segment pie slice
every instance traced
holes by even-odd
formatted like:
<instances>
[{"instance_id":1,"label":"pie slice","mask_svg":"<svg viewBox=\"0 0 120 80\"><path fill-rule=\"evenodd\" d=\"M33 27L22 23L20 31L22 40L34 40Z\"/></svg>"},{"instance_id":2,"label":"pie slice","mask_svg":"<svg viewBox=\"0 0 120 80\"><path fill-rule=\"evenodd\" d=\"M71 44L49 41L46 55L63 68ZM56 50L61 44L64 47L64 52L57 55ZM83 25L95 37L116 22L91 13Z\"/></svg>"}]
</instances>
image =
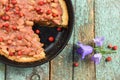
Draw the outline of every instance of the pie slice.
<instances>
[{"instance_id":1,"label":"pie slice","mask_svg":"<svg viewBox=\"0 0 120 80\"><path fill-rule=\"evenodd\" d=\"M43 47L44 44L40 42L40 38L39 37L32 29L34 23L38 23L41 25L46 25L50 27L58 26L67 28L68 22L68 14L66 5L64 0L22 0L24 1L18 0L0 0L0 54L13 61L20 62L32 62L40 60L45 58L45 53Z\"/></svg>"}]
</instances>

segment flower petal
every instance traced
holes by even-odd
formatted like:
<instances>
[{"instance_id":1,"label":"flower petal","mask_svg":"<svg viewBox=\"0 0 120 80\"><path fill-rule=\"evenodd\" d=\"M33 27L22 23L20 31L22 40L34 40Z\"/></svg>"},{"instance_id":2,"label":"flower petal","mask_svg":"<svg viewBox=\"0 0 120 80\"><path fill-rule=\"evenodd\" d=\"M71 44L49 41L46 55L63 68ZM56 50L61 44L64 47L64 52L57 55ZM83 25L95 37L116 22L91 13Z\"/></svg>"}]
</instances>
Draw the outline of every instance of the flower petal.
<instances>
[{"instance_id":1,"label":"flower petal","mask_svg":"<svg viewBox=\"0 0 120 80\"><path fill-rule=\"evenodd\" d=\"M97 38L93 39L95 44L97 45L95 46L102 46L104 41L104 37L95 37Z\"/></svg>"},{"instance_id":2,"label":"flower petal","mask_svg":"<svg viewBox=\"0 0 120 80\"><path fill-rule=\"evenodd\" d=\"M88 45L84 45L80 43L78 43L78 46L77 53L81 55L83 60L85 57L86 56L92 53L93 52L93 48L92 47Z\"/></svg>"},{"instance_id":3,"label":"flower petal","mask_svg":"<svg viewBox=\"0 0 120 80\"><path fill-rule=\"evenodd\" d=\"M95 62L95 64L99 64L102 57L103 56L99 53L97 53L93 55L91 59L91 60Z\"/></svg>"}]
</instances>

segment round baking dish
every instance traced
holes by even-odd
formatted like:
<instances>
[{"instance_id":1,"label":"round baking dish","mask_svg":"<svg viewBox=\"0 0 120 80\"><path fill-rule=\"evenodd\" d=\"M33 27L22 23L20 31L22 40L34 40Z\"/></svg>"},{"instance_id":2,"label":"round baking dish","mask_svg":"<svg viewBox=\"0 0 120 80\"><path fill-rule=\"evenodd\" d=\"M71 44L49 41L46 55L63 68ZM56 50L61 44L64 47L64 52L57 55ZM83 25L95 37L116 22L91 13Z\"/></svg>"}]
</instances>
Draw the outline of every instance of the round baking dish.
<instances>
[{"instance_id":1,"label":"round baking dish","mask_svg":"<svg viewBox=\"0 0 120 80\"><path fill-rule=\"evenodd\" d=\"M58 28L56 27L52 28L40 26L39 24L35 24L33 27L33 30L40 29L41 34L38 36L41 38L41 42L45 44L44 46L46 55L46 58L45 59L34 62L26 63L20 63L13 61L12 61L8 59L3 56L0 56L0 61L5 64L8 65L16 67L21 67L23 68L28 67L32 67L36 66L41 65L51 60L57 56L64 48L68 42L71 36L73 29L74 19L74 15L73 8L71 0L65 0L65 2L66 2L69 15L69 21L68 28L62 28L62 31L58 32L56 29ZM49 36L51 36L55 37L55 41L52 43L49 42L48 39Z\"/></svg>"}]
</instances>

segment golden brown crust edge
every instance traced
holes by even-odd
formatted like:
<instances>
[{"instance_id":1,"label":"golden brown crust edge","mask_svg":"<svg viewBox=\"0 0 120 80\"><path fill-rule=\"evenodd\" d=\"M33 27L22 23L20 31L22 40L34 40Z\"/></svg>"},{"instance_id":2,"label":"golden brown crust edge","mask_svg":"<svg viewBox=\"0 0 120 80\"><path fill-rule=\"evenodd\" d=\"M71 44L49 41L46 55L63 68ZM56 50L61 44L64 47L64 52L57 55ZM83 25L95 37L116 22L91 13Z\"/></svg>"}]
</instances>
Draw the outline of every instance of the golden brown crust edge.
<instances>
[{"instance_id":1,"label":"golden brown crust edge","mask_svg":"<svg viewBox=\"0 0 120 80\"><path fill-rule=\"evenodd\" d=\"M25 63L26 62L32 62L40 60L45 58L45 52L43 50L40 54L36 55L38 57L22 57L18 58L15 56L10 56L5 52L1 50L0 49L0 54L13 61Z\"/></svg>"},{"instance_id":2,"label":"golden brown crust edge","mask_svg":"<svg viewBox=\"0 0 120 80\"><path fill-rule=\"evenodd\" d=\"M66 28L68 26L68 22L69 18L68 17L68 13L67 6L64 0L59 0L59 2L63 11L62 20L61 26Z\"/></svg>"}]
</instances>

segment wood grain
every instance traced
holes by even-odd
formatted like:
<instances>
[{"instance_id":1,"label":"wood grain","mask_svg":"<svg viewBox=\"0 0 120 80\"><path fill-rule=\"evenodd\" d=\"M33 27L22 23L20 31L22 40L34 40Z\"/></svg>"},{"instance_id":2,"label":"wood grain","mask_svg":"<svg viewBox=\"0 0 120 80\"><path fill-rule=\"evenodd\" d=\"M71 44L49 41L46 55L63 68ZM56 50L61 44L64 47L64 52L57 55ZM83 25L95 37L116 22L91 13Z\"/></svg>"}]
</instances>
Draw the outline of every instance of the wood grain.
<instances>
[{"instance_id":1,"label":"wood grain","mask_svg":"<svg viewBox=\"0 0 120 80\"><path fill-rule=\"evenodd\" d=\"M75 21L74 30L71 38L69 42L65 48L55 59L51 61L50 66L50 71L49 68L49 63L36 67L30 68L19 68L7 66L6 72L6 76L5 74L5 66L4 64L0 64L0 76L1 76L0 80L5 80L5 75L6 77L6 80L39 80L40 77L40 80L119 80L120 72L120 53L119 55L120 49L118 49L117 53L115 54L104 55L102 59L100 64L95 67L94 64L89 61L89 57L86 57L86 59L82 61L79 61L80 65L79 67L72 67L73 57L75 62L78 58L76 56L76 46L73 44L75 44L79 41L83 42L85 44L89 44L94 45L90 43L91 41L94 37L94 34L97 38L97 36L105 36L105 44L103 45L107 46L107 44L111 43L114 45L118 45L118 47L120 47L119 43L120 41L120 36L119 38L120 30L120 0L72 0L73 6L74 4L75 16ZM112 61L108 63L105 62L105 58L108 56L110 56L112 57ZM94 7L95 9L95 14L94 11ZM95 5L94 3L95 1ZM95 19L95 23L94 22ZM95 28L94 27L95 24ZM74 54L73 52L74 50ZM49 74L50 72L50 76Z\"/></svg>"},{"instance_id":2,"label":"wood grain","mask_svg":"<svg viewBox=\"0 0 120 80\"><path fill-rule=\"evenodd\" d=\"M95 21L95 32L96 36L104 36L105 38L105 44L103 45L107 46L107 44L112 43L114 45L118 45L119 48L117 54L112 54L104 55L102 60L100 64L96 66L96 74L97 80L120 80L119 75L120 77L120 0L96 0L95 6L96 10L95 8L96 15L95 13L96 16ZM105 59L107 56L111 56L112 57L112 61L107 63L106 64Z\"/></svg>"},{"instance_id":3,"label":"wood grain","mask_svg":"<svg viewBox=\"0 0 120 80\"><path fill-rule=\"evenodd\" d=\"M74 44L75 44L79 41L85 44L91 44L91 41L94 37L94 7L93 9L94 5L94 0L76 0L75 17L76 15L75 20L75 39ZM79 62L80 66L79 67L75 67L74 70L74 78L72 79L77 80L95 80L95 70L94 63L92 63L89 61L89 57L86 58L86 59L82 61L80 59ZM75 51L74 52L75 56L74 54L74 60L77 61L75 60L79 58L76 57L76 48L74 48Z\"/></svg>"},{"instance_id":4,"label":"wood grain","mask_svg":"<svg viewBox=\"0 0 120 80\"><path fill-rule=\"evenodd\" d=\"M74 39L73 41L74 37L74 30L73 32L70 40L63 51L54 59L51 61L51 73L50 80L72 80L72 77L73 73L72 75L73 71L72 65L73 59L73 43ZM74 4L74 2L76 1L72 0L73 6Z\"/></svg>"},{"instance_id":5,"label":"wood grain","mask_svg":"<svg viewBox=\"0 0 120 80\"><path fill-rule=\"evenodd\" d=\"M46 64L39 66L31 68L20 68L12 67L8 66L7 69L6 74L7 72L6 76L6 80L49 80L49 63L46 63Z\"/></svg>"}]
</instances>

